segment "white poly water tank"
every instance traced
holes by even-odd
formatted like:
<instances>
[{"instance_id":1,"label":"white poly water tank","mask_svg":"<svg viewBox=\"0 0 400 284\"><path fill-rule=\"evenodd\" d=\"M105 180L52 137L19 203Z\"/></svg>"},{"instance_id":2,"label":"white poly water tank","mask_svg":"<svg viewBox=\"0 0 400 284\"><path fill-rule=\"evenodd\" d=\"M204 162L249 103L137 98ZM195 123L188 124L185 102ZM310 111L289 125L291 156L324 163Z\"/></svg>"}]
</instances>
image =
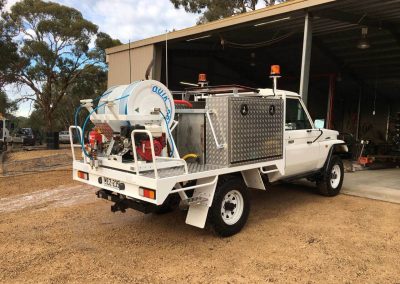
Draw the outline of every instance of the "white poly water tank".
<instances>
[{"instance_id":1,"label":"white poly water tank","mask_svg":"<svg viewBox=\"0 0 400 284\"><path fill-rule=\"evenodd\" d=\"M165 85L160 82L153 80L135 81L129 85L123 85L112 87L105 92L99 103L103 105L105 101L112 101L115 103L110 107L105 105L98 108L97 115L99 119L103 119L101 115L111 115L113 112L122 115L149 115L156 108L160 109L166 120L169 127L171 126L175 113L175 107L172 94ZM130 120L131 121L121 120L109 120L107 122L114 131L119 132L121 126L128 125L129 122L131 125L138 124L138 121Z\"/></svg>"}]
</instances>

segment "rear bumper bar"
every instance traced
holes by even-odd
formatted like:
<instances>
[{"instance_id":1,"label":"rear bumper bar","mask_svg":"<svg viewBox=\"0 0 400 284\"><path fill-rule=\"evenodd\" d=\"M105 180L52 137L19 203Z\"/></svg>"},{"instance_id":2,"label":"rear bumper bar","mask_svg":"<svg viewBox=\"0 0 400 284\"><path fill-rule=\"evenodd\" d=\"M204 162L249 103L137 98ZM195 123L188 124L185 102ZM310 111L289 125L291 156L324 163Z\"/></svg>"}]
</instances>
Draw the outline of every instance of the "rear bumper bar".
<instances>
[{"instance_id":1,"label":"rear bumper bar","mask_svg":"<svg viewBox=\"0 0 400 284\"><path fill-rule=\"evenodd\" d=\"M104 168L100 167L96 169L91 167L90 165L80 161L73 161L73 179L96 187L100 189L106 189L107 191L129 197L136 200L140 200L144 202L161 205L165 199L173 188L174 184L160 187L155 179L148 178L130 173L113 169ZM152 199L144 197L139 194L140 188L144 188L156 190L156 199ZM104 183L104 178L108 178L116 180L123 184L125 186L117 188L109 186ZM88 179L83 179L78 177L78 171L88 173Z\"/></svg>"},{"instance_id":2,"label":"rear bumper bar","mask_svg":"<svg viewBox=\"0 0 400 284\"><path fill-rule=\"evenodd\" d=\"M146 214L153 212L157 207L155 204L149 203L144 201L123 197L122 199L121 195L117 194L114 193L108 190L102 189L98 191L97 190L96 194L98 198L101 198L110 201L114 202L115 204L111 206L111 211L114 212L120 211L123 212L128 208L136 210Z\"/></svg>"}]
</instances>

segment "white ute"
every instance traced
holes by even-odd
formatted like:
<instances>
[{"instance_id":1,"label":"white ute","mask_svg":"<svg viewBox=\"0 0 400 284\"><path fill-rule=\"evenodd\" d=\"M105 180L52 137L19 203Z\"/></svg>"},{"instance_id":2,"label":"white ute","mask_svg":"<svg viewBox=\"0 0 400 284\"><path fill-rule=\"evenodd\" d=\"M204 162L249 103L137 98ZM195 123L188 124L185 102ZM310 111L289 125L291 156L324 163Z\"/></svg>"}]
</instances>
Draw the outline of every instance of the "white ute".
<instances>
[{"instance_id":1,"label":"white ute","mask_svg":"<svg viewBox=\"0 0 400 284\"><path fill-rule=\"evenodd\" d=\"M272 76L274 80L274 89L255 89L236 85L224 86L208 86L205 80L200 81L198 86L173 95L161 82L150 80L138 81L128 85L112 87L96 100L82 100L77 112L86 107L89 113L82 126L71 126L69 132L74 159L73 164L73 179L98 187L97 197L112 201L111 211L124 211L130 208L146 213L154 212L161 213L169 211L181 205L188 208L186 223L204 229L207 220L219 236L230 236L240 231L246 222L250 211L249 188L266 190L270 183L306 178L316 183L320 193L326 196L336 196L342 187L344 173L343 164L338 154L348 151L343 141L337 139L338 131L316 128L298 94L276 89L276 76ZM88 145L84 145L83 138L89 118L95 126L89 133ZM71 138L75 130L79 132L80 144L74 145ZM82 147L82 157L74 157L74 147Z\"/></svg>"}]
</instances>

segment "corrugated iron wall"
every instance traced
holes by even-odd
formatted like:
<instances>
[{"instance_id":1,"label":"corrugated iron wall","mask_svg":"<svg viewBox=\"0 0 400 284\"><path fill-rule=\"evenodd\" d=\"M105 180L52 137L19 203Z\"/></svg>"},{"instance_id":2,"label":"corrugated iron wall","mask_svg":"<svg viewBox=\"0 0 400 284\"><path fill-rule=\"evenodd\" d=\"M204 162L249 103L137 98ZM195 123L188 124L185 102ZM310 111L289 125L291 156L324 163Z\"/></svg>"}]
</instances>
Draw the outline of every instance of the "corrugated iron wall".
<instances>
[{"instance_id":1,"label":"corrugated iron wall","mask_svg":"<svg viewBox=\"0 0 400 284\"><path fill-rule=\"evenodd\" d=\"M109 71L108 74L108 88L115 85L128 84L133 81L145 79L146 71L155 56L155 50L154 45L148 45L141 47L135 48L130 50L130 55L128 50L123 51L109 55L108 58ZM150 76L149 79L153 78L153 72L150 72ZM129 58L130 56L131 66L129 63Z\"/></svg>"}]
</instances>

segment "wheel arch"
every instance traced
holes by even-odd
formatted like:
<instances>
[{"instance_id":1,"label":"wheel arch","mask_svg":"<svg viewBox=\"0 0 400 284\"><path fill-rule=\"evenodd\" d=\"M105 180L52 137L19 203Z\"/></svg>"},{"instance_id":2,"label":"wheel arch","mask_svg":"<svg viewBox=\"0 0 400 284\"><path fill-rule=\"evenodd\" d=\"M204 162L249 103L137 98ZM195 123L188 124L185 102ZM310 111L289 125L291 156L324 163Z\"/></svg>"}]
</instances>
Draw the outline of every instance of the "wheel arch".
<instances>
[{"instance_id":1,"label":"wheel arch","mask_svg":"<svg viewBox=\"0 0 400 284\"><path fill-rule=\"evenodd\" d=\"M340 155L348 152L348 147L344 141L340 140L337 140L332 143L325 161L322 169L322 173L325 173L330 161L332 157L332 156L336 155L340 156Z\"/></svg>"}]
</instances>

